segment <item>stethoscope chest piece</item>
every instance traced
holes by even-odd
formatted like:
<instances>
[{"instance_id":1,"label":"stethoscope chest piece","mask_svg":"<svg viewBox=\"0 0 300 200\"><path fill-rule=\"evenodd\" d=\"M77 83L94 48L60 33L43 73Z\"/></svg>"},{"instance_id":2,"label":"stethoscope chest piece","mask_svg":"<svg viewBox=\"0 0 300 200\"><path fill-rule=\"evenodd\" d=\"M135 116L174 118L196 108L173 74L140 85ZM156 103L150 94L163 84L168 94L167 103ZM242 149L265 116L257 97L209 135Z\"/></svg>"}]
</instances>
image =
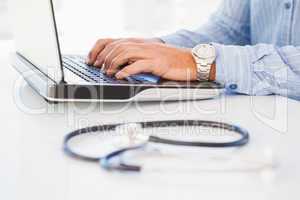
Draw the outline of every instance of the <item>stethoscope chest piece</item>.
<instances>
[{"instance_id":1,"label":"stethoscope chest piece","mask_svg":"<svg viewBox=\"0 0 300 200\"><path fill-rule=\"evenodd\" d=\"M150 136L145 134L144 133L142 125L139 123L127 123L129 124L124 124L117 126L116 126L115 130L119 136L119 144L116 144L120 147L126 148L131 147L140 146L145 144L149 142L149 140Z\"/></svg>"}]
</instances>

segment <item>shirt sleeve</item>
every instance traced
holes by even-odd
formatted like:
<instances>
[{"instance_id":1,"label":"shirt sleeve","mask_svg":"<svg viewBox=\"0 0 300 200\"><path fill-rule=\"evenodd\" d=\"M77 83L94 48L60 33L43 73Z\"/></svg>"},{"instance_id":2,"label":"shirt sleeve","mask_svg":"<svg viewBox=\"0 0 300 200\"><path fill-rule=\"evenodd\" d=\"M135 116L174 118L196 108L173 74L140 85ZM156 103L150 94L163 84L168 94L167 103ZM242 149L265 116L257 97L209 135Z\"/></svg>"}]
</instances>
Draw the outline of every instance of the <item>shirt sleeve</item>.
<instances>
[{"instance_id":1,"label":"shirt sleeve","mask_svg":"<svg viewBox=\"0 0 300 200\"><path fill-rule=\"evenodd\" d=\"M185 30L181 30L173 34L161 37L160 39L167 43L178 47L191 48L201 43L207 43L214 42L224 44L228 44L243 45L250 44L250 5L249 0L224 0L216 12L211 16L208 22L199 28L193 31Z\"/></svg>"},{"instance_id":2,"label":"shirt sleeve","mask_svg":"<svg viewBox=\"0 0 300 200\"><path fill-rule=\"evenodd\" d=\"M300 47L289 46L281 47L280 48L269 44L260 44L253 46L231 46L213 43L217 51L217 58L216 62L217 70L217 81L224 83L228 91L236 93L252 95L271 95L273 94L285 96L295 99L300 100Z\"/></svg>"}]
</instances>

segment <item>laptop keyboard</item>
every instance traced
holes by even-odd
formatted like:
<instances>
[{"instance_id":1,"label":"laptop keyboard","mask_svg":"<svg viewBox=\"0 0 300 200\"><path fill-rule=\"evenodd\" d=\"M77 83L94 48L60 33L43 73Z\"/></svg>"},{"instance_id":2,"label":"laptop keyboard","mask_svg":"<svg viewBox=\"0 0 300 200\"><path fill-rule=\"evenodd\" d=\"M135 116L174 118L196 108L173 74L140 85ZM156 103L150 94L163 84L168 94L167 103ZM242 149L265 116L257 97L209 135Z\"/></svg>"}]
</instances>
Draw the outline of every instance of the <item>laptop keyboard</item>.
<instances>
[{"instance_id":1,"label":"laptop keyboard","mask_svg":"<svg viewBox=\"0 0 300 200\"><path fill-rule=\"evenodd\" d=\"M79 76L85 80L90 82L101 83L118 83L121 81L119 81L114 78L106 76L101 70L101 69L90 66L88 66L85 62L84 58L83 58L79 56L63 56L63 64L64 68L66 68L71 71L75 74Z\"/></svg>"},{"instance_id":2,"label":"laptop keyboard","mask_svg":"<svg viewBox=\"0 0 300 200\"><path fill-rule=\"evenodd\" d=\"M63 56L63 67L66 68L82 78L87 81L97 83L113 83L117 84L124 83L124 81L117 80L116 78L105 75L101 70L101 69L85 64L85 60L83 57L77 56ZM149 74L138 74L140 75L135 75L127 78L127 81L132 84L137 84L158 83L160 79L156 76Z\"/></svg>"}]
</instances>

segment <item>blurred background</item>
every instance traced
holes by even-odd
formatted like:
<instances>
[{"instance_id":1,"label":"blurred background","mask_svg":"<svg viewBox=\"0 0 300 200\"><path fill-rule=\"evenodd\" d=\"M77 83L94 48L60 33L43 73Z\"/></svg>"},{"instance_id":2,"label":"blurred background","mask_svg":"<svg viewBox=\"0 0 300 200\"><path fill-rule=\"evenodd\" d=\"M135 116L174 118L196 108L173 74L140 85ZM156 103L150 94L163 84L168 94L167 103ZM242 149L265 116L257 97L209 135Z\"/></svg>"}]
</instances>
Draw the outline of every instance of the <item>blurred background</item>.
<instances>
[{"instance_id":1,"label":"blurred background","mask_svg":"<svg viewBox=\"0 0 300 200\"><path fill-rule=\"evenodd\" d=\"M55 7L60 39L62 43L63 50L69 51L68 47L81 49L90 47L96 39L104 37L122 37L131 36L150 37L162 35L173 32L181 28L187 28L192 29L197 27L204 23L210 13L216 9L220 0L111 0L107 1L101 0L54 0ZM10 0L0 0L0 39L9 39L13 38L8 9Z\"/></svg>"},{"instance_id":2,"label":"blurred background","mask_svg":"<svg viewBox=\"0 0 300 200\"><path fill-rule=\"evenodd\" d=\"M7 39L11 37L11 28L9 23L8 8L8 0L0 0L0 39Z\"/></svg>"}]
</instances>

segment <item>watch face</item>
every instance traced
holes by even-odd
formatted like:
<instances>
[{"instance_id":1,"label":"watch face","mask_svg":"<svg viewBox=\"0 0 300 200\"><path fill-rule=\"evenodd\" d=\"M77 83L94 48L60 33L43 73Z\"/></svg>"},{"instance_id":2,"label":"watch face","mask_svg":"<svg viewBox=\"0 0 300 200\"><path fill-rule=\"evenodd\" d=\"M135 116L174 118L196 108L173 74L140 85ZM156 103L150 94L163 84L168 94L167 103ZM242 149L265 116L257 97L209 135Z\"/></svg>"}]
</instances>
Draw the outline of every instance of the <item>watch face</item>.
<instances>
[{"instance_id":1,"label":"watch face","mask_svg":"<svg viewBox=\"0 0 300 200\"><path fill-rule=\"evenodd\" d=\"M215 60L216 54L215 48L211 45L206 44L202 44L197 46L193 49L193 51L194 55L201 59L211 59Z\"/></svg>"}]
</instances>

